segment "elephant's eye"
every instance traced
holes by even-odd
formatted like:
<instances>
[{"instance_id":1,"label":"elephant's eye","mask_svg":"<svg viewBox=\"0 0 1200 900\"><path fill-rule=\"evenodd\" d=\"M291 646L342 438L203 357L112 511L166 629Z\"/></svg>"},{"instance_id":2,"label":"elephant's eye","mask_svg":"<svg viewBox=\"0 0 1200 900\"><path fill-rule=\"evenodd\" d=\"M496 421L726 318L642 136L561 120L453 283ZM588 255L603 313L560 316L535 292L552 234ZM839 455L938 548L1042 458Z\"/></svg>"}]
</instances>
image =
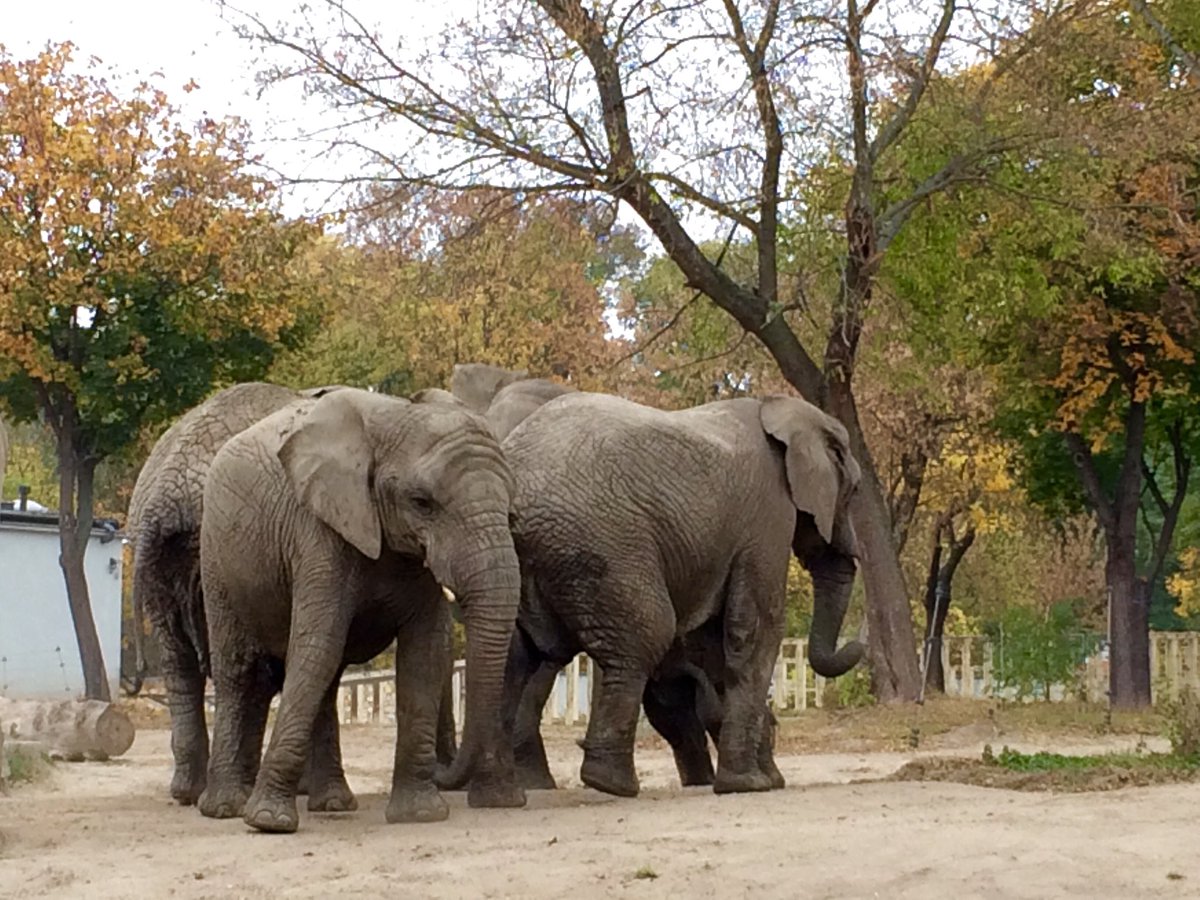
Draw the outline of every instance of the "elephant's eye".
<instances>
[{"instance_id":1,"label":"elephant's eye","mask_svg":"<svg viewBox=\"0 0 1200 900\"><path fill-rule=\"evenodd\" d=\"M408 498L411 505L418 511L422 513L432 513L437 505L429 494L422 491L417 491L409 494Z\"/></svg>"}]
</instances>

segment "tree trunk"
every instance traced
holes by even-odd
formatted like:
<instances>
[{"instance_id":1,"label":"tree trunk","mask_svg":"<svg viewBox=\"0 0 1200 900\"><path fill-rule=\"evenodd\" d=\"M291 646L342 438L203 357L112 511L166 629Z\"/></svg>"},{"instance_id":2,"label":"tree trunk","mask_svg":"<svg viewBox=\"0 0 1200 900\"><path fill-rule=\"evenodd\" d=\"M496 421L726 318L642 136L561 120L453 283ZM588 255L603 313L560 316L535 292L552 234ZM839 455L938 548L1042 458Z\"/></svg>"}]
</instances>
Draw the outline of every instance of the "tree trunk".
<instances>
[{"instance_id":1,"label":"tree trunk","mask_svg":"<svg viewBox=\"0 0 1200 900\"><path fill-rule=\"evenodd\" d=\"M1135 709L1149 706L1151 702L1151 684L1149 658L1149 583L1135 575L1134 546L1120 547L1110 541L1106 571L1106 580L1111 603L1110 616L1111 639L1110 648L1110 699L1112 707L1118 709Z\"/></svg>"},{"instance_id":2,"label":"tree trunk","mask_svg":"<svg viewBox=\"0 0 1200 900\"><path fill-rule=\"evenodd\" d=\"M70 760L94 759L103 760L121 755L129 749L134 740L135 728L125 713L108 703L96 700L74 701L23 701L0 698L0 719L13 738L39 742L51 754Z\"/></svg>"},{"instance_id":3,"label":"tree trunk","mask_svg":"<svg viewBox=\"0 0 1200 900\"><path fill-rule=\"evenodd\" d=\"M928 655L925 688L945 694L945 674L942 658L942 650L945 624L952 599L952 584L957 568L976 537L975 526L969 526L961 539L956 537L953 527L952 512L941 517L935 529L934 544L923 603L926 614L926 636L925 651ZM944 531L949 539L949 551L944 564L942 560L942 538Z\"/></svg>"},{"instance_id":4,"label":"tree trunk","mask_svg":"<svg viewBox=\"0 0 1200 900\"><path fill-rule=\"evenodd\" d=\"M84 567L85 556L93 519L93 492L95 461L79 457L71 427L65 426L59 436L59 458L60 480L59 504L60 566L63 572L83 671L85 697L108 702L111 698L101 647L96 629Z\"/></svg>"},{"instance_id":5,"label":"tree trunk","mask_svg":"<svg viewBox=\"0 0 1200 900\"><path fill-rule=\"evenodd\" d=\"M945 674L941 654L944 631L944 627L949 605L949 596L942 593L941 564L942 547L939 528L936 533L929 574L927 580L924 601L926 616L926 639L925 644L926 664L926 674L925 689L945 694Z\"/></svg>"},{"instance_id":6,"label":"tree trunk","mask_svg":"<svg viewBox=\"0 0 1200 900\"><path fill-rule=\"evenodd\" d=\"M850 508L860 548L860 566L867 594L868 646L873 692L879 702L915 701L919 694L920 672L912 619L904 577L894 543L887 500L862 432L852 394L847 382L830 382L829 409L846 425L853 454L860 464L863 476Z\"/></svg>"}]
</instances>

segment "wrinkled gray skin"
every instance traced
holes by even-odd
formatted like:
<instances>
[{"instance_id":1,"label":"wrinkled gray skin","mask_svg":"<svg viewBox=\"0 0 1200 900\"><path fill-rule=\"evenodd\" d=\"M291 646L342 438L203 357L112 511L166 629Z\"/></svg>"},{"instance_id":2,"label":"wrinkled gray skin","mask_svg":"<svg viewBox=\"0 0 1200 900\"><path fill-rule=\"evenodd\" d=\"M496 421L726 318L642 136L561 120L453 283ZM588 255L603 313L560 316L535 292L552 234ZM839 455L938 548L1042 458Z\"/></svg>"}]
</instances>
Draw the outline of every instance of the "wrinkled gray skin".
<instances>
[{"instance_id":1,"label":"wrinkled gray skin","mask_svg":"<svg viewBox=\"0 0 1200 900\"><path fill-rule=\"evenodd\" d=\"M817 673L833 678L856 664L864 649L856 642L836 648L855 571L855 542L846 507L860 475L842 425L802 400L785 397L721 401L682 411L664 412L605 395L577 393L551 401L529 416L502 444L517 481L517 547L522 561L523 593L506 688L506 724L513 728L528 680L546 660L561 666L583 650L601 666L584 748L581 780L594 788L626 797L638 793L632 750L637 717L650 678L670 685L687 672L679 660L720 647L720 677L708 679L722 699L714 789L719 793L770 789L775 776L762 762L769 757L771 732L766 705L767 686L783 632L787 565L793 551L813 576L815 595L809 659ZM686 731L694 737L705 729L698 712ZM704 638L703 626L714 627L719 638Z\"/></svg>"},{"instance_id":2,"label":"wrinkled gray skin","mask_svg":"<svg viewBox=\"0 0 1200 900\"><path fill-rule=\"evenodd\" d=\"M437 388L428 388L411 395L413 403L442 403L474 410L485 417L494 436L501 441L530 413L545 403L575 389L544 379L529 379L525 370L507 370L485 364L456 364L452 377L453 392ZM456 752L453 710L452 681L448 674L445 682L437 733L437 758L443 777L452 764ZM541 677L552 687L557 667Z\"/></svg>"},{"instance_id":3,"label":"wrinkled gray skin","mask_svg":"<svg viewBox=\"0 0 1200 900\"><path fill-rule=\"evenodd\" d=\"M170 711L174 762L171 796L184 805L194 804L204 788L209 749L203 702L205 681L209 673L208 636L200 587L199 538L205 477L216 451L232 436L301 397L318 397L339 388L333 385L301 392L266 383L243 383L221 391L184 415L160 437L140 472L132 494L126 530L134 546L133 600L136 667L134 690L139 690L145 669L141 640L143 614L148 616L161 647L163 673ZM312 797L313 808L324 808L324 799Z\"/></svg>"},{"instance_id":4,"label":"wrinkled gray skin","mask_svg":"<svg viewBox=\"0 0 1200 900\"><path fill-rule=\"evenodd\" d=\"M345 388L315 401L299 401L232 437L216 454L205 483L201 541L202 583L210 634L217 709L207 787L198 804L205 815L223 817L243 814L247 824L264 831L294 832L298 823L295 796L310 738L319 736L321 711L331 708L341 670L348 664L369 660L396 639L397 746L388 822L444 820L448 809L433 783L434 741L442 685L449 663L449 610L440 585L451 589L464 608L467 630L467 717L455 771L470 779L471 806L520 806L526 798L514 780L500 721L504 669L519 597L519 570L509 526L513 481L498 445L479 416L445 404L422 404ZM255 777L270 694L261 674L264 666L286 664L280 707L267 750Z\"/></svg>"},{"instance_id":5,"label":"wrinkled gray skin","mask_svg":"<svg viewBox=\"0 0 1200 900\"><path fill-rule=\"evenodd\" d=\"M649 721L672 746L683 785L705 785L713 783L714 773L706 736L718 742L721 718L721 697L715 685L722 677L720 658L705 650L701 641L691 638L686 653L681 642L671 657L679 661L677 667L666 666L648 683L643 701ZM470 401L484 414L497 438L502 440L535 410L551 400L575 389L548 380L526 378L524 371L511 371L484 364L462 364L455 366L453 384L460 395L433 387L412 395L413 402L443 402L467 406ZM513 727L518 776L523 787L531 789L552 789L557 787L550 772L540 732L541 715L562 665L545 660L527 683ZM455 754L451 686L448 679L438 729L438 762L445 767ZM783 780L767 748L762 767L771 774L773 786L783 787ZM774 716L767 710L769 721L774 724Z\"/></svg>"}]
</instances>

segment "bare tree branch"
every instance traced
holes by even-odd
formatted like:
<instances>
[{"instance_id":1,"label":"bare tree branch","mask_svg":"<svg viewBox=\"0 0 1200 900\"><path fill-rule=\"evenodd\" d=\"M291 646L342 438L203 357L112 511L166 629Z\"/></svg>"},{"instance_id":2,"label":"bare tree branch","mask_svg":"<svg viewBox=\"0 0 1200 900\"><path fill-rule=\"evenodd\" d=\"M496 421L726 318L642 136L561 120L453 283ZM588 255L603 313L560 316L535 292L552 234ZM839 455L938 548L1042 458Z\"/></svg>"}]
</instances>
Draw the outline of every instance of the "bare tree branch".
<instances>
[{"instance_id":1,"label":"bare tree branch","mask_svg":"<svg viewBox=\"0 0 1200 900\"><path fill-rule=\"evenodd\" d=\"M914 75L904 102L878 132L869 149L870 158L875 162L892 146L902 133L919 105L932 76L956 11L955 0L943 0L942 12L921 64Z\"/></svg>"},{"instance_id":2,"label":"bare tree branch","mask_svg":"<svg viewBox=\"0 0 1200 900\"><path fill-rule=\"evenodd\" d=\"M1068 431L1064 436L1068 451L1080 475L1081 481L1099 520L1106 533L1111 534L1116 525L1116 513L1111 500L1105 493L1090 450L1080 434Z\"/></svg>"}]
</instances>

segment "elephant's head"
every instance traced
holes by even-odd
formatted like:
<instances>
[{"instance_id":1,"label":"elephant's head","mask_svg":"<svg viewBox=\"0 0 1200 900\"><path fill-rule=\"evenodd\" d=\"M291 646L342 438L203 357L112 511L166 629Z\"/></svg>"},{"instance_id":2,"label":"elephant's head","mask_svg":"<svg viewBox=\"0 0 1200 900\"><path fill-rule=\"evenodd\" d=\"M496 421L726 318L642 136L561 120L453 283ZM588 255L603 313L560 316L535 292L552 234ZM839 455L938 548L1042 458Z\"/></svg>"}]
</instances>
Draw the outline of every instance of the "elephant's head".
<instances>
[{"instance_id":1,"label":"elephant's head","mask_svg":"<svg viewBox=\"0 0 1200 900\"><path fill-rule=\"evenodd\" d=\"M461 407L465 409L469 409L468 405L452 393L441 388L431 387L420 390L411 395L409 399L414 403L444 403Z\"/></svg>"},{"instance_id":2,"label":"elephant's head","mask_svg":"<svg viewBox=\"0 0 1200 900\"><path fill-rule=\"evenodd\" d=\"M849 602L858 548L849 513L849 502L860 480L860 467L850 452L848 435L843 425L811 404L794 397L778 396L764 400L759 414L766 433L783 444L786 479L797 514L792 549L812 575L814 586L814 612L809 641L809 660L815 672L826 677L837 677L852 668L863 655L863 645L855 640L838 649L837 642Z\"/></svg>"},{"instance_id":3,"label":"elephant's head","mask_svg":"<svg viewBox=\"0 0 1200 900\"><path fill-rule=\"evenodd\" d=\"M481 414L485 412L498 392L507 385L529 378L526 370L510 370L482 363L465 363L454 365L451 381L451 393L467 405L472 410Z\"/></svg>"},{"instance_id":4,"label":"elephant's head","mask_svg":"<svg viewBox=\"0 0 1200 900\"><path fill-rule=\"evenodd\" d=\"M499 746L501 701L505 665L519 600L520 584L518 562L509 525L514 483L498 444L480 417L456 405L440 403L420 404L354 389L340 389L300 408L277 453L300 501L362 554L374 560L386 549L423 559L435 578L455 595L463 609L467 631L467 713L462 750L456 763L464 774L474 772L485 758L490 769Z\"/></svg>"}]
</instances>

